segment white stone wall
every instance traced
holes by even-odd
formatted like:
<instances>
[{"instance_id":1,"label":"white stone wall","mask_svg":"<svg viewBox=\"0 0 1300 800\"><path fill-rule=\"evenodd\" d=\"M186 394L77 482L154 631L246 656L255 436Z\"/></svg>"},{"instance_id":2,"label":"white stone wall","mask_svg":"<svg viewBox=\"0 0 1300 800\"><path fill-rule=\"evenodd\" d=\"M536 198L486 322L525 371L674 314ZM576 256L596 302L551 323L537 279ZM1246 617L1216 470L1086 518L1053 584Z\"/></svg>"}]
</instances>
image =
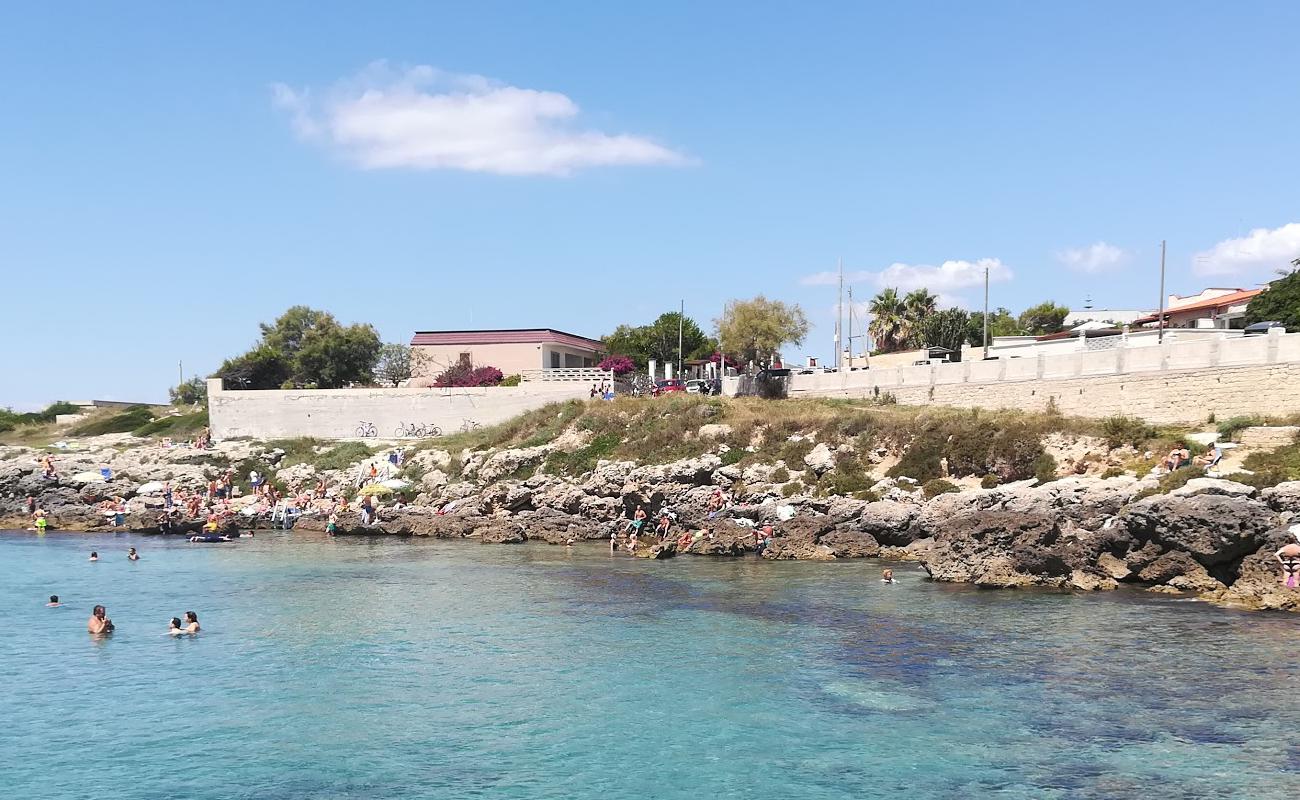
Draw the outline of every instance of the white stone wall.
<instances>
[{"instance_id":1,"label":"white stone wall","mask_svg":"<svg viewBox=\"0 0 1300 800\"><path fill-rule=\"evenodd\" d=\"M1300 334L1278 334L1121 348L1018 359L1004 359L853 372L793 376L790 396L873 397L887 392L906 404L1044 410L1051 401L1063 413L1096 418L1120 414L1138 416L1156 423L1203 422L1213 413L1219 420L1238 415L1300 413Z\"/></svg>"},{"instance_id":2,"label":"white stone wall","mask_svg":"<svg viewBox=\"0 0 1300 800\"><path fill-rule=\"evenodd\" d=\"M588 384L531 383L524 386L463 389L399 388L316 390L224 390L219 379L208 380L210 421L214 439L247 436L260 439L308 436L326 439L351 438L362 421L374 423L380 438L393 438L400 424L419 423L438 425L445 435L459 431L467 419L488 427L551 402L589 398Z\"/></svg>"}]
</instances>

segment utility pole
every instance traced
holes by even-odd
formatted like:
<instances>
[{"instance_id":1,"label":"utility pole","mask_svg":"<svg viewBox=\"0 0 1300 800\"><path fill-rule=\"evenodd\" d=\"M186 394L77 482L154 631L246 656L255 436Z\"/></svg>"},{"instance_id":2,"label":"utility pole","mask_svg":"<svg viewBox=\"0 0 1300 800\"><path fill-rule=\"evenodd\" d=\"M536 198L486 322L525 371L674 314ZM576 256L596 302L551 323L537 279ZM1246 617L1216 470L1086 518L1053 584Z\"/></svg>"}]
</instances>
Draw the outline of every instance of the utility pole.
<instances>
[{"instance_id":1,"label":"utility pole","mask_svg":"<svg viewBox=\"0 0 1300 800\"><path fill-rule=\"evenodd\" d=\"M843 278L842 257L838 261L839 283L839 293L837 303L837 315L834 338L835 342L835 362L837 372L842 372L843 368L843 360L841 339L843 312L843 295L844 291Z\"/></svg>"},{"instance_id":2,"label":"utility pole","mask_svg":"<svg viewBox=\"0 0 1300 800\"><path fill-rule=\"evenodd\" d=\"M1158 312L1158 342L1162 344L1165 325L1165 265L1166 241L1162 239L1161 248L1160 273L1160 290Z\"/></svg>"},{"instance_id":3,"label":"utility pole","mask_svg":"<svg viewBox=\"0 0 1300 800\"><path fill-rule=\"evenodd\" d=\"M853 306L852 285L848 286L848 304L849 308L847 345L848 349L848 369L851 373L854 364L853 347L854 338L853 331Z\"/></svg>"},{"instance_id":4,"label":"utility pole","mask_svg":"<svg viewBox=\"0 0 1300 800\"><path fill-rule=\"evenodd\" d=\"M684 299L680 300L679 323L679 337L678 348L679 352L678 365L678 374L680 380L683 368L683 336L684 314Z\"/></svg>"},{"instance_id":5,"label":"utility pole","mask_svg":"<svg viewBox=\"0 0 1300 800\"><path fill-rule=\"evenodd\" d=\"M183 361L178 360L178 378L179 376L178 386L184 382L183 371Z\"/></svg>"},{"instance_id":6,"label":"utility pole","mask_svg":"<svg viewBox=\"0 0 1300 800\"><path fill-rule=\"evenodd\" d=\"M984 302L983 325L983 358L987 360L989 355L989 268L986 264L984 272Z\"/></svg>"}]
</instances>

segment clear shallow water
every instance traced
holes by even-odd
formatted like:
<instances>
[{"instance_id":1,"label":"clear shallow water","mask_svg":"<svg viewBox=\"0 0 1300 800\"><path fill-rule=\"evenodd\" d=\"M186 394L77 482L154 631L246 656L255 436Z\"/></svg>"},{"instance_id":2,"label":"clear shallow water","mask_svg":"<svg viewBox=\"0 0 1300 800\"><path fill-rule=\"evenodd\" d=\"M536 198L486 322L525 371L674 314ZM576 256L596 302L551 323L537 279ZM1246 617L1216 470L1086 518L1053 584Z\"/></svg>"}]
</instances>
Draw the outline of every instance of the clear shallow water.
<instances>
[{"instance_id":1,"label":"clear shallow water","mask_svg":"<svg viewBox=\"0 0 1300 800\"><path fill-rule=\"evenodd\" d=\"M914 566L899 565L900 585L881 585L879 562L821 564L681 559L663 563L610 557L604 547L492 546L422 540L342 540L267 534L235 544L207 545L126 535L0 535L0 795L18 798L708 798L909 798L1294 797L1300 782L1300 620L1290 616L1235 613L1147 595L990 592L928 583ZM105 642L87 636L84 623L94 603L105 603L119 631ZM168 638L166 620L192 608L205 626L199 637ZM43 608L52 592L69 605ZM144 560L125 561L133 544Z\"/></svg>"}]
</instances>

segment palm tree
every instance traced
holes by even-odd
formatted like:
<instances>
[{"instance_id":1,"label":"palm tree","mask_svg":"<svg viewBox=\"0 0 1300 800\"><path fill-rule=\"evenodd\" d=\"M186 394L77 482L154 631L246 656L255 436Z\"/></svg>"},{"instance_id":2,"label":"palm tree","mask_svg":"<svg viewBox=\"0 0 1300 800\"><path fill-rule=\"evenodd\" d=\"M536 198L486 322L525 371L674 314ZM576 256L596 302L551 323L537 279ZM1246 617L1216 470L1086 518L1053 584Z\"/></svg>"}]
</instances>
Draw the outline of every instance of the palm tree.
<instances>
[{"instance_id":1,"label":"palm tree","mask_svg":"<svg viewBox=\"0 0 1300 800\"><path fill-rule=\"evenodd\" d=\"M869 312L872 317L868 330L876 350L883 352L892 352L901 348L905 340L905 305L894 288L885 288L870 301Z\"/></svg>"},{"instance_id":2,"label":"palm tree","mask_svg":"<svg viewBox=\"0 0 1300 800\"><path fill-rule=\"evenodd\" d=\"M902 338L906 339L917 326L921 320L937 311L937 297L924 288L919 288L910 292L903 298L904 312Z\"/></svg>"}]
</instances>

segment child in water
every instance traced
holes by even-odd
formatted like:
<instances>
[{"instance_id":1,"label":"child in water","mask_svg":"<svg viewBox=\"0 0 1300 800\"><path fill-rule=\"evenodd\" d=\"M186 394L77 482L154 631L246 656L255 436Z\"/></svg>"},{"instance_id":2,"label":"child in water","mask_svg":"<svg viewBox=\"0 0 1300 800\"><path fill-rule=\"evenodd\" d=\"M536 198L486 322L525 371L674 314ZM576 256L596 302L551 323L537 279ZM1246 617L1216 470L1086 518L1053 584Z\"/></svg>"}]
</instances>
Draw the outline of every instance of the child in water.
<instances>
[{"instance_id":1,"label":"child in water","mask_svg":"<svg viewBox=\"0 0 1300 800\"><path fill-rule=\"evenodd\" d=\"M882 577L881 582L889 584L895 583L892 569L884 569L882 573Z\"/></svg>"}]
</instances>

